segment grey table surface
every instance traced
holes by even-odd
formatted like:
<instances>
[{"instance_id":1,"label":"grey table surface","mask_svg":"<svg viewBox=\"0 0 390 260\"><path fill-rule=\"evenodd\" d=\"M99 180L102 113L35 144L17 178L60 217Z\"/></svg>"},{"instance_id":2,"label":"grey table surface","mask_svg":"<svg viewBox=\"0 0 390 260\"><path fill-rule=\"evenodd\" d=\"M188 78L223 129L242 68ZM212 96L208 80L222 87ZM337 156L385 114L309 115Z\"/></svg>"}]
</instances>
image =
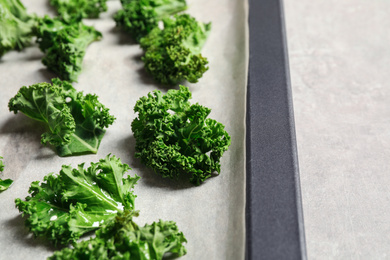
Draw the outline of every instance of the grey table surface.
<instances>
[{"instance_id":1,"label":"grey table surface","mask_svg":"<svg viewBox=\"0 0 390 260\"><path fill-rule=\"evenodd\" d=\"M299 0L285 2L286 23L294 106L304 214L308 259L390 259L390 165L390 72L390 1L384 0Z\"/></svg>"}]
</instances>

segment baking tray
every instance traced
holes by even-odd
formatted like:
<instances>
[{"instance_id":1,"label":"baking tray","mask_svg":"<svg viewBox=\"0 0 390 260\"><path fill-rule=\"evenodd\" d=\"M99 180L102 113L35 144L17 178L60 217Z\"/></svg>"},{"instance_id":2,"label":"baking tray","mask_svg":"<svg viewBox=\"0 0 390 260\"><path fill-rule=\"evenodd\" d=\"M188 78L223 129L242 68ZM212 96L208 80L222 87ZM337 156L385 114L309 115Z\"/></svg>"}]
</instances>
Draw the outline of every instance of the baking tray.
<instances>
[{"instance_id":1,"label":"baking tray","mask_svg":"<svg viewBox=\"0 0 390 260\"><path fill-rule=\"evenodd\" d=\"M303 216L301 199L296 141L294 125L293 110L289 73L285 31L283 5L281 0L249 0L249 66L247 96L247 123L246 150L247 174L246 231L247 244L246 253L246 259L307 259L306 253Z\"/></svg>"},{"instance_id":2,"label":"baking tray","mask_svg":"<svg viewBox=\"0 0 390 260\"><path fill-rule=\"evenodd\" d=\"M250 6L250 59L248 92L247 135L247 211L246 228L247 259L254 259L263 258L272 259L305 258L304 237L297 162L292 108L288 72L281 3L274 0L249 0ZM36 65L40 58L39 51L36 55L34 49L30 47L24 57L18 55L16 60L30 57L24 65L26 73L18 76L16 86L27 85L31 82L38 82L50 75L46 75L45 69L36 74ZM39 142L34 141L40 134L29 137L29 133L21 133L19 139L14 139L22 151L20 144L29 144L26 154L36 153L40 148ZM18 232L10 232L15 239L22 237L26 234L19 223L23 220L19 217L10 219L6 224ZM34 250L39 251L39 241L28 242L25 248L30 255L34 255ZM48 169L53 169L64 163L69 164L68 159L54 157ZM38 180L37 176L27 175L19 179L19 185L28 186L32 180ZM29 165L31 172L40 172L42 161L49 158L40 157L38 163ZM116 132L112 128L103 141L109 143L115 140ZM94 156L85 156L73 160L96 161ZM90 54L99 50L97 42L88 50ZM103 144L100 149L100 154L106 155L108 147ZM244 242L239 231L239 239L243 243L233 251L243 249ZM122 146L118 147L125 151L121 155L126 155L129 151ZM79 84L86 87L86 93L90 93L89 85ZM9 126L13 122L24 123L24 119L5 124ZM3 77L12 79L12 74L3 75ZM111 31L107 31L107 36L115 36ZM16 213L13 204L12 208L6 209ZM19 156L19 160L24 162L28 160ZM220 7L216 1L210 4ZM223 259L239 259L227 256ZM148 213L143 209L143 217ZM224 173L219 179L227 177ZM96 81L101 83L99 79L91 78ZM217 259L215 258L197 258L201 259ZM130 156L120 156L125 159ZM222 250L215 250L223 254ZM50 155L43 153L44 157ZM235 226L229 222L230 227ZM4 196L10 195L9 191ZM84 73L88 73L88 67ZM125 101L131 104L135 102ZM151 176L149 180L155 179ZM17 157L7 157L13 159ZM11 161L8 165L13 165Z\"/></svg>"}]
</instances>

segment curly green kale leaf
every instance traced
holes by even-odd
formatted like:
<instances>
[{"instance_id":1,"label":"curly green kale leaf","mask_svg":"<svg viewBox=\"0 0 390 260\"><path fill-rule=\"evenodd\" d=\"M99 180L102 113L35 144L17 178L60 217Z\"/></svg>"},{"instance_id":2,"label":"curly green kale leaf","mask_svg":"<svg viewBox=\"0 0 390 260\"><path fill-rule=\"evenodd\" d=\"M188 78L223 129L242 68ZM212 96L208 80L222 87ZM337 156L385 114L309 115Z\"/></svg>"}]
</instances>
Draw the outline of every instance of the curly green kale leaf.
<instances>
[{"instance_id":1,"label":"curly green kale leaf","mask_svg":"<svg viewBox=\"0 0 390 260\"><path fill-rule=\"evenodd\" d=\"M19 91L9 102L9 109L15 113L19 111L31 118L42 122L47 125L48 131L42 135L41 143L46 144L48 143L56 147L57 152L59 156L82 155L80 154L96 153L98 149L105 132L104 128L106 128L114 122L115 117L109 114L109 109L100 103L96 95L88 94L84 96L82 92L77 92L70 83L57 79L53 79L52 84L46 83L41 83L35 84L29 87L24 86Z\"/></svg>"},{"instance_id":2,"label":"curly green kale leaf","mask_svg":"<svg viewBox=\"0 0 390 260\"><path fill-rule=\"evenodd\" d=\"M93 42L101 39L102 34L90 26L88 26L79 21L72 20L68 22L57 18L46 17L39 19L38 24L34 32L37 37L37 41L41 50L45 53L45 57L42 59L42 63L48 67L48 69L57 74L61 79L73 82L76 81L82 69L82 63L87 47Z\"/></svg>"},{"instance_id":3,"label":"curly green kale leaf","mask_svg":"<svg viewBox=\"0 0 390 260\"><path fill-rule=\"evenodd\" d=\"M0 0L0 57L5 53L10 50L14 49L20 51L25 47L30 44L32 36L32 29L35 23L33 18L27 14L26 10L22 3L18 0Z\"/></svg>"},{"instance_id":4,"label":"curly green kale leaf","mask_svg":"<svg viewBox=\"0 0 390 260\"><path fill-rule=\"evenodd\" d=\"M69 259L125 259L162 260L165 253L171 253L178 257L186 254L186 249L183 244L187 241L182 232L179 232L178 228L175 222L171 221L161 221L150 224L146 224L144 227L140 227L131 219L138 214L127 210L122 213L118 213L115 219L109 222L96 232L96 237L86 241L83 241L74 245L74 248L66 248L60 251L55 252L53 256L49 257L50 260Z\"/></svg>"},{"instance_id":5,"label":"curly green kale leaf","mask_svg":"<svg viewBox=\"0 0 390 260\"><path fill-rule=\"evenodd\" d=\"M10 179L6 179L4 180L0 179L0 192L7 190L11 185L13 182L14 181ZM0 156L0 173L3 172L4 168L4 164L2 160L4 158Z\"/></svg>"},{"instance_id":6,"label":"curly green kale leaf","mask_svg":"<svg viewBox=\"0 0 390 260\"><path fill-rule=\"evenodd\" d=\"M107 11L107 3L106 5L107 0L50 0L50 4L56 8L58 13L64 20L76 19L87 18L98 18L101 13Z\"/></svg>"},{"instance_id":7,"label":"curly green kale leaf","mask_svg":"<svg viewBox=\"0 0 390 260\"><path fill-rule=\"evenodd\" d=\"M200 54L202 48L208 36L211 29L211 23L205 24L197 21L192 17L186 14L175 16L175 19L168 18L164 19L164 30L156 27L146 36L140 40L141 47L146 51L142 59L144 62L145 68L153 77L157 81L164 84L175 84L184 80L194 83L198 81L208 69L207 65L208 63L207 59Z\"/></svg>"},{"instance_id":8,"label":"curly green kale leaf","mask_svg":"<svg viewBox=\"0 0 390 260\"><path fill-rule=\"evenodd\" d=\"M58 175L48 174L41 183L38 181L32 183L29 192L32 195L27 197L25 201L18 199L15 200L16 206L27 218L25 222L26 226L32 231L35 236L43 236L56 243L65 244L76 241L84 234L97 229L108 221L115 218L118 212L134 209L134 201L136 197L133 193L132 189L139 179L137 175L124 178L124 174L131 168L126 164L122 164L117 157L108 155L105 159L101 159L98 163L92 163L88 169L84 169L84 164L77 165L79 167L73 169L69 166L63 165L62 169Z\"/></svg>"},{"instance_id":9,"label":"curly green kale leaf","mask_svg":"<svg viewBox=\"0 0 390 260\"><path fill-rule=\"evenodd\" d=\"M147 96L140 98L136 103L134 110L139 115L132 123L131 127L136 141L136 157L141 158L142 162L163 176L173 178L178 176L183 173L187 173L191 175L190 179L191 183L198 185L211 176L213 172L220 173L220 159L231 143L231 139L228 133L224 129L224 125L212 119L207 118L211 110L198 104L191 105L188 101L191 97L191 93L188 88L180 85L180 90L169 90L165 96L159 91L155 91Z\"/></svg>"},{"instance_id":10,"label":"curly green kale leaf","mask_svg":"<svg viewBox=\"0 0 390 260\"><path fill-rule=\"evenodd\" d=\"M178 13L187 9L187 5L185 0L121 0L122 5L122 9L115 14L114 19L116 22L117 26L122 28L131 35L138 41L143 37L147 35L152 29L158 26L158 22L164 18L174 14Z\"/></svg>"}]
</instances>

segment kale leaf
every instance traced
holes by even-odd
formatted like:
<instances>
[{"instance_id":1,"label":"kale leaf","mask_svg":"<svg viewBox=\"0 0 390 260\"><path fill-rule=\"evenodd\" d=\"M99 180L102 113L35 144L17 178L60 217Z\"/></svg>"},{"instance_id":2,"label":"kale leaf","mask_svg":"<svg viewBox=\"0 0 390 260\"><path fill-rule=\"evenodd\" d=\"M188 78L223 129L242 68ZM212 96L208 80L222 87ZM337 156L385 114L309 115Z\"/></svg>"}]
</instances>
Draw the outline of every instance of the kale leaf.
<instances>
[{"instance_id":1,"label":"kale leaf","mask_svg":"<svg viewBox=\"0 0 390 260\"><path fill-rule=\"evenodd\" d=\"M41 83L35 84L29 87L24 86L19 91L9 102L9 110L14 112L15 114L20 111L27 116L33 119L43 122L47 125L48 131L42 135L42 144L50 144L56 147L57 152L59 156L66 156L92 153L96 153L98 149L105 132L104 128L106 128L114 122L115 117L109 114L109 109L100 103L96 95L88 94L84 96L82 92L77 92L70 83L57 79L53 79L52 84L46 83Z\"/></svg>"},{"instance_id":2,"label":"kale leaf","mask_svg":"<svg viewBox=\"0 0 390 260\"><path fill-rule=\"evenodd\" d=\"M27 218L25 222L26 226L32 231L35 236L43 236L57 244L67 244L70 242L74 242L84 234L97 229L110 220L115 218L118 212L134 209L134 201L136 197L132 190L139 178L136 174L134 177L128 176L124 179L123 175L131 168L126 164L122 164L118 157L108 155L105 159L101 159L98 163L92 163L88 169L84 169L84 164L77 165L79 167L73 169L69 166L63 165L62 169L58 175L50 174L44 177L44 182L37 181L32 183L29 192L32 195L27 197L25 201L18 199L15 200L16 206Z\"/></svg>"},{"instance_id":3,"label":"kale leaf","mask_svg":"<svg viewBox=\"0 0 390 260\"><path fill-rule=\"evenodd\" d=\"M51 18L45 15L45 17L38 19L38 24L33 32L37 37L37 41L41 50L46 54L42 61L42 63L48 67L48 69L57 74L61 79L73 82L76 81L82 69L82 63L87 47L93 42L101 39L102 34L92 27L84 24L80 21L73 20L69 21L65 21L58 18Z\"/></svg>"},{"instance_id":4,"label":"kale leaf","mask_svg":"<svg viewBox=\"0 0 390 260\"><path fill-rule=\"evenodd\" d=\"M4 157L0 156L0 172L3 172L4 170L5 165L4 164L2 160L3 158Z\"/></svg>"},{"instance_id":5,"label":"kale leaf","mask_svg":"<svg viewBox=\"0 0 390 260\"><path fill-rule=\"evenodd\" d=\"M28 15L25 8L22 3L18 0L0 0L0 58L5 53L10 50L14 49L20 51L25 47L30 44L32 36L32 29L35 23L34 19Z\"/></svg>"},{"instance_id":6,"label":"kale leaf","mask_svg":"<svg viewBox=\"0 0 390 260\"><path fill-rule=\"evenodd\" d=\"M62 19L66 20L86 18L98 18L101 13L107 11L107 3L106 5L107 0L50 0L50 4L55 7Z\"/></svg>"},{"instance_id":7,"label":"kale leaf","mask_svg":"<svg viewBox=\"0 0 390 260\"><path fill-rule=\"evenodd\" d=\"M211 23L205 24L186 14L176 15L175 18L167 18L163 20L164 24L164 30L158 27L154 28L151 32L140 40L140 44L145 53L142 59L144 62L145 68L153 77L157 81L164 84L176 84L181 81L185 80L194 83L198 81L208 69L207 65L208 63L207 59L201 55L201 49L205 43L211 29Z\"/></svg>"},{"instance_id":8,"label":"kale leaf","mask_svg":"<svg viewBox=\"0 0 390 260\"><path fill-rule=\"evenodd\" d=\"M136 140L136 157L140 158L144 164L153 169L164 177L174 178L183 173L187 173L191 175L190 182L197 186L211 176L213 172L220 173L220 159L231 143L231 139L228 133L224 129L224 125L212 119L207 118L211 111L210 109L198 104L191 105L188 101L191 97L191 93L188 88L180 85L180 90L169 90L165 96L159 91L155 91L147 96L140 98L136 103L134 110L139 116L130 124Z\"/></svg>"},{"instance_id":9,"label":"kale leaf","mask_svg":"<svg viewBox=\"0 0 390 260\"><path fill-rule=\"evenodd\" d=\"M174 14L178 13L187 9L187 5L185 0L121 0L122 5L122 9L115 14L114 19L116 22L117 26L122 28L131 35L138 41L143 37L147 35L152 29L158 26L158 22L164 18Z\"/></svg>"},{"instance_id":10,"label":"kale leaf","mask_svg":"<svg viewBox=\"0 0 390 260\"><path fill-rule=\"evenodd\" d=\"M4 180L0 179L0 192L7 190L11 185L13 182L14 181L10 179L6 179ZM0 173L3 172L4 168L4 164L2 160L4 158L0 156Z\"/></svg>"},{"instance_id":11,"label":"kale leaf","mask_svg":"<svg viewBox=\"0 0 390 260\"><path fill-rule=\"evenodd\" d=\"M0 179L0 192L2 192L6 190L12 185L13 181L14 180L9 179L5 179L5 180Z\"/></svg>"},{"instance_id":12,"label":"kale leaf","mask_svg":"<svg viewBox=\"0 0 390 260\"><path fill-rule=\"evenodd\" d=\"M174 221L160 221L140 227L131 219L139 214L132 211L125 210L124 212L119 212L115 219L109 222L96 232L96 237L86 241L83 241L74 245L74 248L64 248L63 250L55 252L53 256L49 257L49 260L84 259L126 259L161 260L165 253L171 253L178 257L186 254L186 249L182 243L188 242L181 231L180 233Z\"/></svg>"}]
</instances>

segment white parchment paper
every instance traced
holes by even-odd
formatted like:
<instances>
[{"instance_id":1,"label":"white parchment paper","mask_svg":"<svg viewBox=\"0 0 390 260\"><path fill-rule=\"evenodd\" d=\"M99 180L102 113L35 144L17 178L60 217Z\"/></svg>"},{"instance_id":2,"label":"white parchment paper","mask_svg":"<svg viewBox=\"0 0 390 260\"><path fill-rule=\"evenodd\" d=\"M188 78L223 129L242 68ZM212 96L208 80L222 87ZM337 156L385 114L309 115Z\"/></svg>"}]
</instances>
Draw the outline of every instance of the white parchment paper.
<instances>
[{"instance_id":1,"label":"white parchment paper","mask_svg":"<svg viewBox=\"0 0 390 260\"><path fill-rule=\"evenodd\" d=\"M136 116L132 110L137 99L151 91L158 89L165 93L167 89L156 84L144 70L139 46L132 41L130 37L116 29L112 16L120 7L119 1L108 1L109 11L103 14L100 19L86 20L87 24L92 25L103 34L103 40L90 44L84 59L83 69L78 82L73 84L76 89L85 93L96 93L102 103L108 107L117 118L116 122L108 129L97 154L63 158L57 156L53 150L40 144L40 136L44 129L40 124L21 114L14 115L8 111L8 100L16 94L20 87L41 82L49 82L55 75L48 71L41 63L42 54L35 44L21 53L9 52L0 60L0 156L3 156L6 167L0 178L10 178L15 181L10 189L0 194L0 259L44 259L52 254L55 249L46 241L34 238L24 226L23 219L14 204L15 198L26 198L31 181L41 180L50 172L58 172L63 164L75 166L85 161L88 167L90 162L96 162L110 153L119 157L133 169L129 174L138 174L141 178L134 191L137 195L136 208L140 210L140 216L135 220L141 226L159 219L175 221L188 240L187 247L189 253L181 259L244 259L245 245L245 110L247 67L248 62L247 3L243 0L188 0L189 8L187 12L201 21L212 22L212 31L203 51L203 55L209 59L209 69L197 84L187 84L193 95L192 103L197 102L212 109L211 117L226 125L226 129L232 137L232 145L222 158L222 167L220 176L208 179L202 186L197 187L175 180L163 179L140 163L134 156L135 141L129 125ZM23 0L28 11L39 15L54 14L47 0Z\"/></svg>"}]
</instances>

